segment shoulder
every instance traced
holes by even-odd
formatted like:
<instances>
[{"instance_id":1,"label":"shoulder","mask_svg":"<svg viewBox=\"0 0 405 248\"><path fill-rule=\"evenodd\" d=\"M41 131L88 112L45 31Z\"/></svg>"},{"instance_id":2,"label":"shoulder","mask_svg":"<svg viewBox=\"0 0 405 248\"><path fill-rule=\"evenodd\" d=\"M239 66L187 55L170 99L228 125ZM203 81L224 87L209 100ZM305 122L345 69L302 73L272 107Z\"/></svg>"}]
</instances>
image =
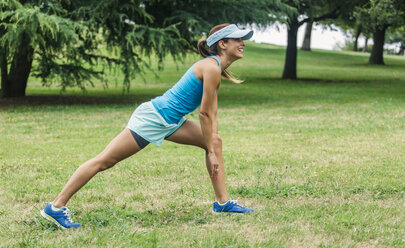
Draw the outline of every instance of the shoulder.
<instances>
[{"instance_id":1,"label":"shoulder","mask_svg":"<svg viewBox=\"0 0 405 248\"><path fill-rule=\"evenodd\" d=\"M202 69L210 72L214 72L221 73L220 67L219 66L217 60L211 57L206 59L205 59L199 62L202 62L201 65L204 68Z\"/></svg>"},{"instance_id":2,"label":"shoulder","mask_svg":"<svg viewBox=\"0 0 405 248\"><path fill-rule=\"evenodd\" d=\"M193 68L193 72L195 75L200 81L205 81L203 80L208 78L206 77L211 77L217 78L219 81L221 76L221 71L216 60L213 58L208 58L199 61L194 64Z\"/></svg>"}]
</instances>

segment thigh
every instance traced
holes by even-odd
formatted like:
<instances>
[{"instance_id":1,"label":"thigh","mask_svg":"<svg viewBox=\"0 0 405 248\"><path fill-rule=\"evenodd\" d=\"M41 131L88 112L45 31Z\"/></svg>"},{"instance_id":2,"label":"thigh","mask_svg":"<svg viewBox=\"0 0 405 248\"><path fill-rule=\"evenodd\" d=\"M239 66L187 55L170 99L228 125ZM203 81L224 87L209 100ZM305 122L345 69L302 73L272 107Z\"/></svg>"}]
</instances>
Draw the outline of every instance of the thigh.
<instances>
[{"instance_id":1,"label":"thigh","mask_svg":"<svg viewBox=\"0 0 405 248\"><path fill-rule=\"evenodd\" d=\"M206 149L205 143L204 142L204 138L202 133L201 126L195 122L191 120L186 120L182 126L171 135L165 139L176 143L190 145L192 145Z\"/></svg>"},{"instance_id":2,"label":"thigh","mask_svg":"<svg viewBox=\"0 0 405 248\"><path fill-rule=\"evenodd\" d=\"M125 128L120 134L116 136L98 156L116 163L136 153L142 149L139 146L136 142L129 129Z\"/></svg>"}]
</instances>

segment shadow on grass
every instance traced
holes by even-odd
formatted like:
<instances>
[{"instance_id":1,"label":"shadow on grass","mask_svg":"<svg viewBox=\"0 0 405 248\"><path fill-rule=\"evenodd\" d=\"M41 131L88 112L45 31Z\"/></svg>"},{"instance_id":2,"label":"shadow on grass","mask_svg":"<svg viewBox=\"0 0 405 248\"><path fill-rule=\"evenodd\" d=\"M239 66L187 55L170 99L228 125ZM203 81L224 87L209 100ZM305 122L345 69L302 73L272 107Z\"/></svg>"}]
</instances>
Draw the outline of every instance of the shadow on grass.
<instances>
[{"instance_id":1,"label":"shadow on grass","mask_svg":"<svg viewBox=\"0 0 405 248\"><path fill-rule=\"evenodd\" d=\"M28 95L24 97L20 97L6 98L0 97L0 109L17 107L22 106L53 106L62 105L66 106L73 105L82 105L86 106L97 105L137 105L143 102L147 101L156 96L156 94L111 94L107 92L96 95L62 94L38 94Z\"/></svg>"},{"instance_id":2,"label":"shadow on grass","mask_svg":"<svg viewBox=\"0 0 405 248\"><path fill-rule=\"evenodd\" d=\"M337 79L329 79L313 78L299 77L298 79L294 80L287 79L283 79L284 82L288 81L292 83L298 83L296 84L304 83L309 85L313 84L314 85L325 84L323 85L334 84L341 85L345 84L348 85L365 84L369 84L371 85L368 86L373 87L371 84L378 83L384 84L388 84L393 82L393 79L389 79L379 80L378 79L372 80L363 80L355 79L351 80Z\"/></svg>"},{"instance_id":3,"label":"shadow on grass","mask_svg":"<svg viewBox=\"0 0 405 248\"><path fill-rule=\"evenodd\" d=\"M323 100L328 102L333 101L356 102L362 99L378 97L398 98L402 99L402 95L405 90L405 84L391 80L378 80L374 81L358 80L349 82L341 79L329 80L313 78L300 78L297 80L281 80L277 78L263 77L251 77L248 83L241 85L234 85L230 83L225 83L223 89L219 94L221 107L249 106L258 104L277 103L306 103L315 99L319 101ZM161 89L151 90L140 93L117 94L106 91L102 92L86 94L42 94L28 95L24 97L6 98L0 98L0 109L12 109L18 107L69 106L112 106L116 105L125 106L136 106L157 96L163 94ZM365 90L370 94L363 94ZM342 96L342 91L347 92Z\"/></svg>"},{"instance_id":4,"label":"shadow on grass","mask_svg":"<svg viewBox=\"0 0 405 248\"><path fill-rule=\"evenodd\" d=\"M113 226L134 226L146 228L151 227L156 227L168 225L190 224L195 226L204 225L211 222L214 217L211 213L207 214L207 209L199 207L192 207L186 210L184 209L179 210L167 209L154 209L139 211L121 208L123 207L111 205L104 208L81 211L75 216L75 221L82 223L83 227L102 228ZM40 216L36 216L36 217L23 223L28 226L34 226L38 229L50 231L55 231L62 230L54 224L44 219Z\"/></svg>"}]
</instances>

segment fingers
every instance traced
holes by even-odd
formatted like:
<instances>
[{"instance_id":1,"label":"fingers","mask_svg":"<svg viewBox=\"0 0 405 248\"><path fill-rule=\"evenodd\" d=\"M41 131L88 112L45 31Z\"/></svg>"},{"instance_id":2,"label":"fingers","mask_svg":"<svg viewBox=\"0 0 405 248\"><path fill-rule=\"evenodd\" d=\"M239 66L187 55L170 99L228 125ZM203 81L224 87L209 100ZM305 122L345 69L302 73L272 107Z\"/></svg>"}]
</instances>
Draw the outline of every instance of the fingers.
<instances>
[{"instance_id":1,"label":"fingers","mask_svg":"<svg viewBox=\"0 0 405 248\"><path fill-rule=\"evenodd\" d=\"M211 170L211 178L216 178L214 179L218 180L218 175L219 171L218 164L214 164L216 165L212 165Z\"/></svg>"},{"instance_id":2,"label":"fingers","mask_svg":"<svg viewBox=\"0 0 405 248\"><path fill-rule=\"evenodd\" d=\"M210 165L209 173L210 173L211 178L216 178L214 179L218 180L219 164L217 159L215 155L216 154L212 154L207 157L207 158Z\"/></svg>"}]
</instances>

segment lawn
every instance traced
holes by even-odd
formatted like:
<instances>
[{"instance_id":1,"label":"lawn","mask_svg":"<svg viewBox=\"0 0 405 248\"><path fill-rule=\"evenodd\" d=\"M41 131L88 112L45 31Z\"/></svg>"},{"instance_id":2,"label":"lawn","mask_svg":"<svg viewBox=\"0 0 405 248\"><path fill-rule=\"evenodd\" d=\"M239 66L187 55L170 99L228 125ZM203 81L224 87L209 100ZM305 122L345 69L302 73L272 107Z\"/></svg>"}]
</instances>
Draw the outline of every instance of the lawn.
<instances>
[{"instance_id":1,"label":"lawn","mask_svg":"<svg viewBox=\"0 0 405 248\"><path fill-rule=\"evenodd\" d=\"M298 53L298 81L280 80L284 62L285 47L251 43L245 47L245 58L235 63L230 69L246 82L238 85L223 81L219 93L219 133L222 137L228 189L230 195L241 203L255 209L255 213L244 215L215 215L210 211L215 198L205 166L203 150L165 142L161 148L150 145L136 155L99 174L71 199L69 203L74 219L83 225L77 230L61 231L43 219L39 213L47 201L52 201L78 166L99 153L125 126L134 109L141 103L166 91L198 57L190 55L181 62L166 61L165 70L159 73L159 79L149 73L134 80L130 92L122 94L120 72L107 74L106 78L110 83L108 88L97 82L84 93L77 89L69 89L61 95L57 85L46 88L35 78L30 79L26 99L0 99L0 246L9 247L277 247L405 247L405 57L385 56L386 66L372 66L367 64L368 54L318 50ZM190 114L188 118L198 121L198 112Z\"/></svg>"}]
</instances>

